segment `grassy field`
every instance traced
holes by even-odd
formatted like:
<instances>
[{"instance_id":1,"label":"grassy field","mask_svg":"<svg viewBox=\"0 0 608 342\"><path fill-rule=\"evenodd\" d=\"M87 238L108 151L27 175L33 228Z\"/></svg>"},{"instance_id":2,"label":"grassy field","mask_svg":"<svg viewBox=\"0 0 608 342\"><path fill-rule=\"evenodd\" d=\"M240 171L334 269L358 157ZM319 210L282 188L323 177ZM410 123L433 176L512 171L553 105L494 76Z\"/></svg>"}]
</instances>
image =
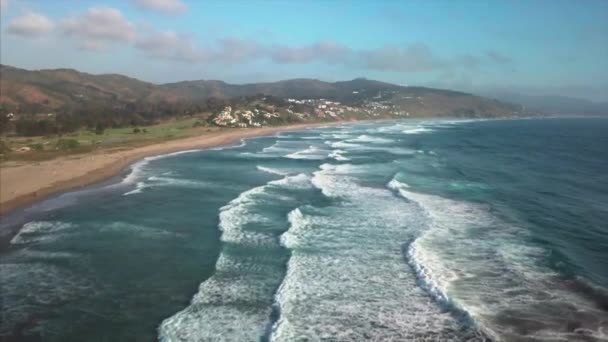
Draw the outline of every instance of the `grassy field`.
<instances>
[{"instance_id":1,"label":"grassy field","mask_svg":"<svg viewBox=\"0 0 608 342\"><path fill-rule=\"evenodd\" d=\"M4 161L15 160L44 160L67 154L84 153L99 149L109 148L107 149L126 148L174 139L204 134L205 132L217 130L220 128L204 126L204 120L197 118L187 118L185 119L175 119L155 125L143 127L138 127L139 133L135 132L133 127L107 129L101 134L83 129L70 134L59 136L33 137L1 137L5 150L0 160Z\"/></svg>"}]
</instances>

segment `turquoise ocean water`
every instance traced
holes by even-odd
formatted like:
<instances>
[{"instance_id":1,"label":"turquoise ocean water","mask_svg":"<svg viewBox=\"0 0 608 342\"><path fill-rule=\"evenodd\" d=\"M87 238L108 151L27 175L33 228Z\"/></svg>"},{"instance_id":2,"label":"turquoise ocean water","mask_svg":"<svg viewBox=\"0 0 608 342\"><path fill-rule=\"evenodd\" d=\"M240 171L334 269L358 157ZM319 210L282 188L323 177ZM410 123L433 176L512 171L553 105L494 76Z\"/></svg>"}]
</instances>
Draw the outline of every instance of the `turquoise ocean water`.
<instances>
[{"instance_id":1,"label":"turquoise ocean water","mask_svg":"<svg viewBox=\"0 0 608 342\"><path fill-rule=\"evenodd\" d=\"M229 147L151 157L135 163L127 173L103 184L55 197L2 218L1 231L20 230L0 252L0 336L8 341L183 341L425 341L608 341L608 118L561 119L478 121L398 121L354 124L281 133L275 136L250 139Z\"/></svg>"}]
</instances>

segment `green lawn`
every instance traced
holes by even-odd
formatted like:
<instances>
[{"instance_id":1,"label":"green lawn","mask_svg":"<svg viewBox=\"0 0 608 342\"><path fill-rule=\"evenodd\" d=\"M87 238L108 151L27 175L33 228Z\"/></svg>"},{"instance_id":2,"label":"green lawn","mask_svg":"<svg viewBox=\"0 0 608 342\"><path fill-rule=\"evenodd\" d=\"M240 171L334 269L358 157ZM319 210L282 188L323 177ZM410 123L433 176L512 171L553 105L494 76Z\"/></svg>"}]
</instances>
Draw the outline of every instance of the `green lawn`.
<instances>
[{"instance_id":1,"label":"green lawn","mask_svg":"<svg viewBox=\"0 0 608 342\"><path fill-rule=\"evenodd\" d=\"M63 154L82 153L101 148L110 148L129 147L168 140L203 134L207 131L219 129L215 127L193 127L196 122L205 123L202 118L190 118L170 120L156 125L139 127L141 133L134 133L134 127L116 128L106 129L103 134L98 135L91 131L84 129L63 136L33 137L2 137L2 142L12 150L2 156L2 160L40 160L53 158ZM28 147L32 150L26 152L15 151L23 147Z\"/></svg>"}]
</instances>

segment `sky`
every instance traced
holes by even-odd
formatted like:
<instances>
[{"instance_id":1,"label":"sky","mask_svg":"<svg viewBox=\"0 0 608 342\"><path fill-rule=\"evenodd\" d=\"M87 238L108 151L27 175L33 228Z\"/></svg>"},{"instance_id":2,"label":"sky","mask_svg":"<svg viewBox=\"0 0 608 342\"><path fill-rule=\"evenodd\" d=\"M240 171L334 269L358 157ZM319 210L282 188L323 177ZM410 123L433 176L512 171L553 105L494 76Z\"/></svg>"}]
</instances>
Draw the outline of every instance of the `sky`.
<instances>
[{"instance_id":1,"label":"sky","mask_svg":"<svg viewBox=\"0 0 608 342\"><path fill-rule=\"evenodd\" d=\"M608 101L608 0L497 1L482 0L404 1L326 0L320 1L222 0L0 0L0 63L28 69L71 68L90 73L118 73L155 83L202 79L217 79L232 83L263 82L294 78L313 78L329 81L345 80L362 77L404 85L420 85L479 93L498 92L514 92L529 95L559 95L584 98L596 101Z\"/></svg>"}]
</instances>

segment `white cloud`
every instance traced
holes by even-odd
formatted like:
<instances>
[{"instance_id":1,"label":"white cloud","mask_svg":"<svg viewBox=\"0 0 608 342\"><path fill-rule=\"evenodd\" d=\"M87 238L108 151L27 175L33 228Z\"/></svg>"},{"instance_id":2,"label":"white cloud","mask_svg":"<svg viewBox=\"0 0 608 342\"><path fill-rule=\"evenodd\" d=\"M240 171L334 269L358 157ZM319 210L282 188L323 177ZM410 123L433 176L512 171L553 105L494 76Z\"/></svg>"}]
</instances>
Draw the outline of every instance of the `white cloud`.
<instances>
[{"instance_id":1,"label":"white cloud","mask_svg":"<svg viewBox=\"0 0 608 342\"><path fill-rule=\"evenodd\" d=\"M135 5L140 8L165 14L177 14L185 12L187 9L186 5L180 0L132 0Z\"/></svg>"},{"instance_id":2,"label":"white cloud","mask_svg":"<svg viewBox=\"0 0 608 342\"><path fill-rule=\"evenodd\" d=\"M25 37L33 38L41 36L50 32L54 29L55 25L51 19L41 14L31 12L14 18L7 26L7 32L14 35Z\"/></svg>"},{"instance_id":3,"label":"white cloud","mask_svg":"<svg viewBox=\"0 0 608 342\"><path fill-rule=\"evenodd\" d=\"M364 61L364 65L369 69L393 71L429 71L440 68L445 66L444 62L438 59L427 45L422 43L417 43L405 47L391 46L385 46L381 48L361 52Z\"/></svg>"},{"instance_id":4,"label":"white cloud","mask_svg":"<svg viewBox=\"0 0 608 342\"><path fill-rule=\"evenodd\" d=\"M217 40L217 48L211 53L213 61L230 64L241 63L246 62L252 59L263 57L266 51L265 47L254 40L236 38L232 37L230 38L225 38Z\"/></svg>"},{"instance_id":5,"label":"white cloud","mask_svg":"<svg viewBox=\"0 0 608 342\"><path fill-rule=\"evenodd\" d=\"M81 48L86 49L100 50L106 47L107 43L120 42L130 42L134 40L136 36L136 30L134 25L126 19L120 11L114 8L100 7L98 8L90 8L84 14L66 19L62 23L63 32L67 35L77 37L80 41Z\"/></svg>"},{"instance_id":6,"label":"white cloud","mask_svg":"<svg viewBox=\"0 0 608 342\"><path fill-rule=\"evenodd\" d=\"M233 65L246 63L259 60L269 60L275 63L287 65L316 63L318 62L335 65L341 65L379 71L418 72L446 71L463 68L468 69L476 68L482 64L481 59L474 55L465 55L452 58L440 58L425 44L419 43L402 46L387 46L371 49L357 50L333 41L319 41L311 44L301 45L267 45L252 39L244 39L233 37L218 39L210 45L202 47L197 46L196 41L192 35L181 34L171 31L157 31L150 28L147 35L137 40L134 47L151 57L191 63L208 63Z\"/></svg>"},{"instance_id":7,"label":"white cloud","mask_svg":"<svg viewBox=\"0 0 608 342\"><path fill-rule=\"evenodd\" d=\"M348 47L332 41L321 41L310 45L298 47L280 46L274 46L270 54L271 59L275 62L281 64L303 64L312 62L316 60L320 60L332 64L343 63L348 64L353 62L353 51Z\"/></svg>"},{"instance_id":8,"label":"white cloud","mask_svg":"<svg viewBox=\"0 0 608 342\"><path fill-rule=\"evenodd\" d=\"M9 1L10 0L0 0L0 11L4 12L5 11L8 9ZM0 14L4 14L5 13L0 13Z\"/></svg>"},{"instance_id":9,"label":"white cloud","mask_svg":"<svg viewBox=\"0 0 608 342\"><path fill-rule=\"evenodd\" d=\"M191 63L199 63L203 62L207 63L234 64L245 63L265 56L265 48L255 41L237 38L230 38L218 39L213 46L203 47L198 46L192 36L188 34L178 33L171 31L163 31L149 30L147 34L136 41L135 47L149 56L155 58L172 60Z\"/></svg>"},{"instance_id":10,"label":"white cloud","mask_svg":"<svg viewBox=\"0 0 608 342\"><path fill-rule=\"evenodd\" d=\"M209 59L208 53L197 47L189 35L177 33L173 31L162 31L150 30L145 36L138 38L134 47L143 52L147 55L154 58L165 59L187 62L200 62Z\"/></svg>"},{"instance_id":11,"label":"white cloud","mask_svg":"<svg viewBox=\"0 0 608 342\"><path fill-rule=\"evenodd\" d=\"M378 48L354 49L334 41L324 40L302 45L276 44L266 44L260 40L232 37L217 39L208 45L199 46L195 36L168 30L162 31L143 24L135 26L117 9L108 7L93 7L84 12L67 18L60 22L60 27L64 35L75 38L81 49L100 52L112 44L123 43L152 58L191 63L223 64L228 65L244 64L254 61L265 60L284 65L319 63L352 67L362 69L389 72L446 72L455 70L480 68L488 62L504 64L510 62L509 58L489 49L481 56L469 54L451 57L439 56L427 45L423 43L404 45L386 45ZM53 30L55 26L52 20L40 14L30 13L14 18L7 27L8 33L23 36L36 37ZM133 0L138 6L167 13L173 13L185 10L185 6L181 1L157 0Z\"/></svg>"}]
</instances>

